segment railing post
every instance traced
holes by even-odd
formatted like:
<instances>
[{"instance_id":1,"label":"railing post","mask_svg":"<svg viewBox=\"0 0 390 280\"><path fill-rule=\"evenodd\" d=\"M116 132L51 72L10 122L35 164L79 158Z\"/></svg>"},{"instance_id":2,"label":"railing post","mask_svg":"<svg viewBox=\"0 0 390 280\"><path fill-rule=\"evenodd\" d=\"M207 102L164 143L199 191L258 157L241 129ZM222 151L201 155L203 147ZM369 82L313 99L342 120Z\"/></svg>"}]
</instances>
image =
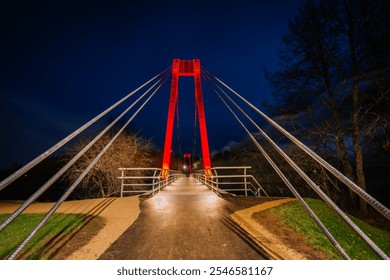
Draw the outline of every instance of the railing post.
<instances>
[{"instance_id":1,"label":"railing post","mask_svg":"<svg viewBox=\"0 0 390 280\"><path fill-rule=\"evenodd\" d=\"M246 173L247 168L245 166L244 169L244 180L245 192L245 196L247 196L247 176L246 178L247 172Z\"/></svg>"},{"instance_id":2,"label":"railing post","mask_svg":"<svg viewBox=\"0 0 390 280\"><path fill-rule=\"evenodd\" d=\"M124 185L123 187L124 181L124 171L122 168L121 173L121 193L120 197L123 197L123 191Z\"/></svg>"},{"instance_id":3,"label":"railing post","mask_svg":"<svg viewBox=\"0 0 390 280\"><path fill-rule=\"evenodd\" d=\"M157 170L154 170L153 175L152 191L153 196L154 195L155 189L156 180L160 181L158 180L160 180L160 175L159 178L156 179L157 171L159 170L155 169Z\"/></svg>"},{"instance_id":4,"label":"railing post","mask_svg":"<svg viewBox=\"0 0 390 280\"><path fill-rule=\"evenodd\" d=\"M219 193L219 182L217 170L216 169L214 170L216 177L215 175L216 181L215 180L216 184L215 185L216 185L217 193ZM212 185L214 186L214 184Z\"/></svg>"}]
</instances>

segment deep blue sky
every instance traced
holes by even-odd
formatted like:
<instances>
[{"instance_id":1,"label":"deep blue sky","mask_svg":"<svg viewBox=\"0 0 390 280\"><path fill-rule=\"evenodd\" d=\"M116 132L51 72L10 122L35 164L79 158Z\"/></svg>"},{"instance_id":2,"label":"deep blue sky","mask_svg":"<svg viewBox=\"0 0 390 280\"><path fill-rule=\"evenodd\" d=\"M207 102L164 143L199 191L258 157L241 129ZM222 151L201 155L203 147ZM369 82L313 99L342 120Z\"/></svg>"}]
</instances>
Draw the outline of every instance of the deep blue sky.
<instances>
[{"instance_id":1,"label":"deep blue sky","mask_svg":"<svg viewBox=\"0 0 390 280\"><path fill-rule=\"evenodd\" d=\"M171 65L173 58L189 59L199 58L203 67L224 81L259 107L264 98L273 100L263 74L264 69L273 70L277 65L277 50L281 45L281 36L287 31L288 21L296 15L300 1L283 0L261 1L102 1L50 1L24 1L2 0L0 6L0 114L1 123L0 168L4 168L17 161L23 164L42 152L147 80ZM231 141L239 141L243 132L233 121L222 104L207 90L208 86L204 82L204 95L211 150L218 150ZM164 138L169 88L167 84L134 122L133 128L148 137L152 137L160 148ZM191 149L193 122L193 83L190 78L181 78L179 87L180 97L183 153Z\"/></svg>"}]
</instances>

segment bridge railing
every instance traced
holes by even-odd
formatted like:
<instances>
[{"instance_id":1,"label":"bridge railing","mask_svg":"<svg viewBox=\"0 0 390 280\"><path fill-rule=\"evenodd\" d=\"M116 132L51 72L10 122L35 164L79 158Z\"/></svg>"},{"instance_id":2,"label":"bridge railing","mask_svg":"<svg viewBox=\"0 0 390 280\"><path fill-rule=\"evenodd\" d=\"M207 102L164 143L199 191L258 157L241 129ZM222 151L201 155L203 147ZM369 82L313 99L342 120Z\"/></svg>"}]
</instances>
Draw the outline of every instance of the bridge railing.
<instances>
[{"instance_id":1,"label":"bridge railing","mask_svg":"<svg viewBox=\"0 0 390 280\"><path fill-rule=\"evenodd\" d=\"M162 169L158 168L118 168L121 172L121 176L117 178L121 180L121 189L120 194L122 198L124 194L138 195L145 194L149 194L153 195L155 194L170 184L178 179L183 176L181 172L173 170L170 170L166 180L161 177Z\"/></svg>"},{"instance_id":2,"label":"bridge railing","mask_svg":"<svg viewBox=\"0 0 390 280\"><path fill-rule=\"evenodd\" d=\"M247 170L251 168L251 166L229 166L225 167L214 167L210 169L213 175L208 177L203 170L201 170L194 172L194 177L208 187L218 193L229 192L240 193L244 193L245 197L249 194L256 196L261 196L263 195L268 196L267 192L264 189L253 175L248 174Z\"/></svg>"}]
</instances>

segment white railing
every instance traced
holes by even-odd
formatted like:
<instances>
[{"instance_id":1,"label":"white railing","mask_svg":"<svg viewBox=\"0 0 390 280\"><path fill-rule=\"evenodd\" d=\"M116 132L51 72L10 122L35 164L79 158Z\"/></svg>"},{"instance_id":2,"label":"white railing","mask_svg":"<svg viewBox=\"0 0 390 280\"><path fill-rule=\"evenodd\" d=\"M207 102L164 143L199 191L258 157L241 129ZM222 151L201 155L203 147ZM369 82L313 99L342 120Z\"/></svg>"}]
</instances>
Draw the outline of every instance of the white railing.
<instances>
[{"instance_id":1,"label":"white railing","mask_svg":"<svg viewBox=\"0 0 390 280\"><path fill-rule=\"evenodd\" d=\"M251 169L251 166L230 166L228 167L214 167L210 169L212 176L207 176L203 170L196 171L194 174L195 178L208 187L218 193L235 192L243 192L247 197L249 192L250 193L255 196L263 196L261 195L269 196L254 176L247 173L247 169ZM232 172L236 170L243 170L238 175L237 172Z\"/></svg>"},{"instance_id":2,"label":"white railing","mask_svg":"<svg viewBox=\"0 0 390 280\"><path fill-rule=\"evenodd\" d=\"M125 194L139 195L144 194L149 194L153 195L155 194L170 184L178 179L183 176L181 172L173 170L170 170L168 176L165 180L161 177L162 169L158 168L118 168L121 172L121 176L117 178L121 180L121 198Z\"/></svg>"}]
</instances>

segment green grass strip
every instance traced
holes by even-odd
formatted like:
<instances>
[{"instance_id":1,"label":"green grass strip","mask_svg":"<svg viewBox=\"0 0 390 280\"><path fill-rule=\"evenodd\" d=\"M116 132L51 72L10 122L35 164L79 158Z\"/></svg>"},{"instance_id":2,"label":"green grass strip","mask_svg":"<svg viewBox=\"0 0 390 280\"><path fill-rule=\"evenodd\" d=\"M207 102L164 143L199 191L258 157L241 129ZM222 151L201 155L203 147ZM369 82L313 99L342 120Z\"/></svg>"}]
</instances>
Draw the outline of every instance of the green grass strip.
<instances>
[{"instance_id":1,"label":"green grass strip","mask_svg":"<svg viewBox=\"0 0 390 280\"><path fill-rule=\"evenodd\" d=\"M314 199L305 199L305 200L336 239L352 259L367 260L379 259L375 252L359 238L357 234L327 205L322 200ZM284 223L291 227L296 231L304 236L307 242L311 244L316 248L325 251L333 259L340 259L341 257L337 251L301 205L299 202L287 204L279 207L268 210L271 213L282 219ZM348 216L388 255L390 255L390 233L377 228L366 223L352 216Z\"/></svg>"},{"instance_id":2,"label":"green grass strip","mask_svg":"<svg viewBox=\"0 0 390 280\"><path fill-rule=\"evenodd\" d=\"M22 252L22 254L26 254L26 259L47 259L47 253L49 252L46 247L54 246L54 240L60 236L78 229L84 225L85 217L87 216L80 214L54 214L49 220L28 243ZM43 218L45 214L23 214L18 217L6 228L0 233L0 259L6 259L28 235L31 231L39 222ZM10 214L0 214L0 223L4 221Z\"/></svg>"}]
</instances>

